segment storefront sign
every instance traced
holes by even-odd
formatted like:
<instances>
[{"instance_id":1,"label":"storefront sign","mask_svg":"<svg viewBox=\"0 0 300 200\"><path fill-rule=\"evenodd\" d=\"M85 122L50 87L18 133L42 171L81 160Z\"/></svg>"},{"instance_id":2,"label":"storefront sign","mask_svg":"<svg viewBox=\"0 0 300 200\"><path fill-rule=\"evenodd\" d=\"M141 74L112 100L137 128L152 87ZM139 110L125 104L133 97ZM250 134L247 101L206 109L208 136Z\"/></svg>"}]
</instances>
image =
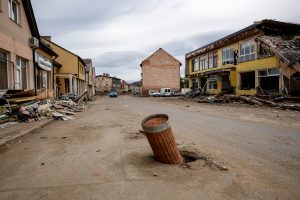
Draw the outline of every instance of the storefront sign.
<instances>
[{"instance_id":1,"label":"storefront sign","mask_svg":"<svg viewBox=\"0 0 300 200\"><path fill-rule=\"evenodd\" d=\"M51 71L52 69L52 62L47 58L39 54L37 54L37 58L38 66L43 69L47 71Z\"/></svg>"}]
</instances>

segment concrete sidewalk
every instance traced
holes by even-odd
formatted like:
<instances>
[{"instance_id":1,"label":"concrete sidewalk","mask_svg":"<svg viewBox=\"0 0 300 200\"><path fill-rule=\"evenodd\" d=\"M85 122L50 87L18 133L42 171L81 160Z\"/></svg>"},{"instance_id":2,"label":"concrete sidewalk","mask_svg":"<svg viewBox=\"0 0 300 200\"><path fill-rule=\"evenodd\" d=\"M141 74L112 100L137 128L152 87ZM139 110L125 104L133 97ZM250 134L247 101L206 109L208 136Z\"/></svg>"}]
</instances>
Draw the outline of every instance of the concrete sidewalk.
<instances>
[{"instance_id":1,"label":"concrete sidewalk","mask_svg":"<svg viewBox=\"0 0 300 200\"><path fill-rule=\"evenodd\" d=\"M43 120L25 123L19 123L14 125L10 125L4 128L0 128L0 147L8 142L16 139L25 135L29 133L45 126L49 124L55 120L53 119L45 119Z\"/></svg>"}]
</instances>

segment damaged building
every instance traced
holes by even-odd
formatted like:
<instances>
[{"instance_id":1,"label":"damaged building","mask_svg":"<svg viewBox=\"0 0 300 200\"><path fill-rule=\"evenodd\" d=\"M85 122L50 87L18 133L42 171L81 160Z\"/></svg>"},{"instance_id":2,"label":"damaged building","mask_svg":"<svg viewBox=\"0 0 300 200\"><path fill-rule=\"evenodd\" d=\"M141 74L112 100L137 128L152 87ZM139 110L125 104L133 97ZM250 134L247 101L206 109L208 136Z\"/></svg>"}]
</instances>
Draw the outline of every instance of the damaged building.
<instances>
[{"instance_id":1,"label":"damaged building","mask_svg":"<svg viewBox=\"0 0 300 200\"><path fill-rule=\"evenodd\" d=\"M217 94L221 92L232 93L239 95L254 95L259 92L273 94L289 94L299 96L300 94L300 25L291 23L282 22L271 20L262 20L234 33L186 54L186 66L185 73L191 87L205 89L208 94Z\"/></svg>"}]
</instances>

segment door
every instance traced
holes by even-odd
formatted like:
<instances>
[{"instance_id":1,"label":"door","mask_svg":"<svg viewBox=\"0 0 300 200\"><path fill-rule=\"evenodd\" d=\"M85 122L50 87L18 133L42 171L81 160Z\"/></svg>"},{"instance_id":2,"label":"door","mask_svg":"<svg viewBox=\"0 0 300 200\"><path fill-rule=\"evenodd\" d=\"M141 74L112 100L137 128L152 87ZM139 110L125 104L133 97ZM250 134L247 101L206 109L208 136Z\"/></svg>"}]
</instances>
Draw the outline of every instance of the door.
<instances>
[{"instance_id":1,"label":"door","mask_svg":"<svg viewBox=\"0 0 300 200\"><path fill-rule=\"evenodd\" d=\"M221 76L222 87L222 91L226 92L230 92L231 90L229 75L230 74L226 74Z\"/></svg>"}]
</instances>

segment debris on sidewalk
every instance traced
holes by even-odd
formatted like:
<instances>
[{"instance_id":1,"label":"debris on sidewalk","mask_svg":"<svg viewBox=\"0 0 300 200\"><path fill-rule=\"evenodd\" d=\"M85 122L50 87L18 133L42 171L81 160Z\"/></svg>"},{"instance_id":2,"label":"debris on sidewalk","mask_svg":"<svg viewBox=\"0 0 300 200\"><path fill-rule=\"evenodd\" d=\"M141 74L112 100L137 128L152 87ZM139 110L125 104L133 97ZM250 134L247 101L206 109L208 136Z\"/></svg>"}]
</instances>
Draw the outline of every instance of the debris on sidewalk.
<instances>
[{"instance_id":1,"label":"debris on sidewalk","mask_svg":"<svg viewBox=\"0 0 300 200\"><path fill-rule=\"evenodd\" d=\"M8 123L1 124L0 127L1 128L5 128L18 123L19 122L6 122Z\"/></svg>"},{"instance_id":2,"label":"debris on sidewalk","mask_svg":"<svg viewBox=\"0 0 300 200\"><path fill-rule=\"evenodd\" d=\"M34 98L33 100L28 100L24 103L24 99L15 103L11 105L11 97L26 98L30 95L32 95L32 91L16 90L8 90L0 97L3 103L0 107L0 122L1 128L18 123L23 122L27 122L36 121L48 118L52 118L63 121L71 120L74 118L68 115L76 115L76 112L82 112L85 108L87 97L86 99L87 91L80 95L69 95L68 97L61 100L46 99L46 100L39 101Z\"/></svg>"}]
</instances>

